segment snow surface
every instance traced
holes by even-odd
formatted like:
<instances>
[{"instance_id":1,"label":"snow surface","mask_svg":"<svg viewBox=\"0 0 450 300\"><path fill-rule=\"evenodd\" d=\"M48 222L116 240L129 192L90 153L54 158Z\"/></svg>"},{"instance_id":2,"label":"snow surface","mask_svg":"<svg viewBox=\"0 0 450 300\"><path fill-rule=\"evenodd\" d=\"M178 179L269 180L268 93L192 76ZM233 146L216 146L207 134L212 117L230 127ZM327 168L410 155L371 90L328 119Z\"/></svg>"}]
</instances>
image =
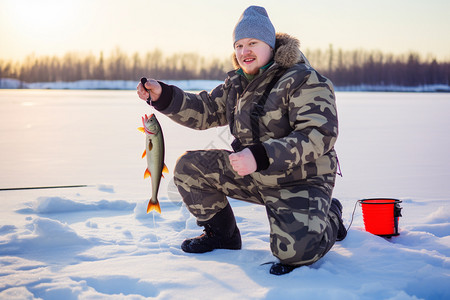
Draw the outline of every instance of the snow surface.
<instances>
[{"instance_id":1,"label":"snow surface","mask_svg":"<svg viewBox=\"0 0 450 300\"><path fill-rule=\"evenodd\" d=\"M27 83L16 79L0 78L0 88L9 89L17 89L21 88L28 89L64 89L87 90L135 90L139 81L111 80L84 80L69 82L45 82ZM210 90L223 82L224 81L210 80L164 80L165 83L178 86L185 90Z\"/></svg>"},{"instance_id":2,"label":"snow surface","mask_svg":"<svg viewBox=\"0 0 450 300\"><path fill-rule=\"evenodd\" d=\"M337 243L325 257L313 265L296 269L292 273L279 277L268 274L270 266L263 263L276 261L269 250L269 230L264 207L230 199L243 239L243 250L219 250L199 255L183 253L179 246L185 238L198 235L201 230L182 204L170 173L163 179L160 194L162 214L146 214L145 209L151 192L150 181L142 179L146 162L141 159L145 138L136 128L141 125L141 116L153 111L131 91L1 90L0 95L0 188L87 184L81 188L0 191L0 299L313 299L450 299L450 187L449 128L450 94L362 93L337 92L340 129L337 149L344 177L338 178L334 194L344 205L344 222L349 225L356 201L363 198L390 197L402 199L403 215L400 219L400 236L389 239L376 236L364 231L361 208L357 204L352 225L346 240ZM165 133L167 166L172 173L177 158L187 150L206 148L229 148L230 136L226 127L199 132L178 126L161 114L156 113Z\"/></svg>"},{"instance_id":3,"label":"snow surface","mask_svg":"<svg viewBox=\"0 0 450 300\"><path fill-rule=\"evenodd\" d=\"M138 81L112 80L108 81L104 80L83 80L71 82L47 82L27 83L16 79L4 78L0 78L0 89L17 89L21 88L30 89L65 89L88 90L135 90ZM414 86L377 85L369 85L364 84L356 86L349 86L335 87L337 91L354 91L387 92L450 92L450 85L441 84ZM178 86L184 90L210 90L223 82L224 81L210 80L163 80L165 83Z\"/></svg>"}]
</instances>

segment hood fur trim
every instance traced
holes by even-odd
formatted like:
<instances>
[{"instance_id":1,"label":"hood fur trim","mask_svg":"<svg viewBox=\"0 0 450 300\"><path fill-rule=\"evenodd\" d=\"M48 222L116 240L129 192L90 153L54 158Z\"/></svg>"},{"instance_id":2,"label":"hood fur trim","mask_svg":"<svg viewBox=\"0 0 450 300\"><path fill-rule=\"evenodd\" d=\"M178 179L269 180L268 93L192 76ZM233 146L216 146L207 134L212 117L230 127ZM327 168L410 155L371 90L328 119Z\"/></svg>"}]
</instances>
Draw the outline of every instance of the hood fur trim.
<instances>
[{"instance_id":1,"label":"hood fur trim","mask_svg":"<svg viewBox=\"0 0 450 300\"><path fill-rule=\"evenodd\" d=\"M276 41L275 48L274 61L281 66L285 68L289 68L300 62L304 62L306 61L302 53L299 48L300 46L300 41L296 38L284 33L276 33ZM239 69L240 67L236 57L236 53L233 53L232 58L232 62L235 69Z\"/></svg>"}]
</instances>

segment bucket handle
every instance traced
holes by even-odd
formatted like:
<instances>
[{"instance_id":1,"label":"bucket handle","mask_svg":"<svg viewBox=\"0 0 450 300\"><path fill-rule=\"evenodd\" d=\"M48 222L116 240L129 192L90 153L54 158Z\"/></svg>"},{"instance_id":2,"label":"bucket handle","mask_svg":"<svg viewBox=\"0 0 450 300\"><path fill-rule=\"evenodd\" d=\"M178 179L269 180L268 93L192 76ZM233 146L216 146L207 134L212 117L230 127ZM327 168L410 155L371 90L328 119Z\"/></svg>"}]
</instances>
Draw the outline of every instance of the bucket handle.
<instances>
[{"instance_id":1,"label":"bucket handle","mask_svg":"<svg viewBox=\"0 0 450 300\"><path fill-rule=\"evenodd\" d=\"M395 204L402 203L402 201L398 199L390 198L370 198L366 199L358 200L357 202L361 204L371 204L369 205L378 204ZM379 201L386 200L392 200L390 201L382 202L378 202L374 203L369 201L371 200L381 200Z\"/></svg>"}]
</instances>

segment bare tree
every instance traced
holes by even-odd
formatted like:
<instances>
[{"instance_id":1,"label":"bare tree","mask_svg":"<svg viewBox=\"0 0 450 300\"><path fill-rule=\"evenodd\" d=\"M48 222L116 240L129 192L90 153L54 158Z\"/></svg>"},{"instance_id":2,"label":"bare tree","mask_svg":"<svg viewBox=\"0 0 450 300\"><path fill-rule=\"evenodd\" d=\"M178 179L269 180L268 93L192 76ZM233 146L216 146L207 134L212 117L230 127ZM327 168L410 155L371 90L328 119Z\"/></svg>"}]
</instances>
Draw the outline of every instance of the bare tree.
<instances>
[{"instance_id":1,"label":"bare tree","mask_svg":"<svg viewBox=\"0 0 450 300\"><path fill-rule=\"evenodd\" d=\"M106 58L101 51L97 57L91 53L85 54L70 52L61 57L38 56L31 54L20 62L0 60L0 78L16 78L24 82L65 81L73 81L85 79L108 80L137 80L142 76L152 77L162 79L211 79L224 80L227 71L232 69L231 59L205 58L196 53L176 53L166 56L159 48L142 54L137 52L129 55L117 47ZM450 76L450 62L439 61L430 54L424 59L418 54L413 52L400 55L387 54L376 50L369 51L361 49L351 50L334 49L330 44L327 51L306 49L304 52L313 66L330 79L338 86L352 86L364 84L375 85L392 85L413 86L431 84L449 84Z\"/></svg>"}]
</instances>

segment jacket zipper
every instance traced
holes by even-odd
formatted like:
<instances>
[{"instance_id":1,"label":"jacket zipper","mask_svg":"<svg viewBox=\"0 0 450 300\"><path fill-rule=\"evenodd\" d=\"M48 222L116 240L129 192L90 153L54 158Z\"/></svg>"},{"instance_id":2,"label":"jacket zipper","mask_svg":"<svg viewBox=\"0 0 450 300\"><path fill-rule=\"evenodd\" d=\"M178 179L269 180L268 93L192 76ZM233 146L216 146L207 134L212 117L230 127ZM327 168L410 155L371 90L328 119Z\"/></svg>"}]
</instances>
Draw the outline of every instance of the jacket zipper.
<instances>
[{"instance_id":1,"label":"jacket zipper","mask_svg":"<svg viewBox=\"0 0 450 300\"><path fill-rule=\"evenodd\" d=\"M238 98L236 102L236 104L234 108L233 127L233 131L235 130L236 126L235 127L236 119L235 117L238 110L238 106L240 105L241 101L241 100L249 88L251 84L252 84L258 79L262 78L264 76L260 76L263 74L259 74L261 75L256 76L253 80L248 83L246 87L242 93ZM248 81L248 79L243 76L245 79L246 80ZM270 69L266 70L267 71L271 70ZM271 71L274 73L275 73L275 71ZM234 132L231 133L234 135ZM236 135L235 138L237 138Z\"/></svg>"}]
</instances>

